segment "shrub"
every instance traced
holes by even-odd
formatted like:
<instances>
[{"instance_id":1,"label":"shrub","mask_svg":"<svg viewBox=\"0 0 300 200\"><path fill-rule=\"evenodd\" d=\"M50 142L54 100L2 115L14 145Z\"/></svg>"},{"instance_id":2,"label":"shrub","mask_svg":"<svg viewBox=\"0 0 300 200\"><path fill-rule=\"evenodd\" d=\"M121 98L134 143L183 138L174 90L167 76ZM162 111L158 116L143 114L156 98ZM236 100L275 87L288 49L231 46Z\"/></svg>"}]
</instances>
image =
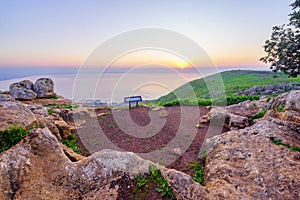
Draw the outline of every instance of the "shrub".
<instances>
[{"instance_id":1,"label":"shrub","mask_svg":"<svg viewBox=\"0 0 300 200\"><path fill-rule=\"evenodd\" d=\"M15 125L8 129L3 130L5 131L0 131L0 152L6 151L8 149L16 144L25 136L30 132L24 129L24 128L20 126Z\"/></svg>"}]
</instances>

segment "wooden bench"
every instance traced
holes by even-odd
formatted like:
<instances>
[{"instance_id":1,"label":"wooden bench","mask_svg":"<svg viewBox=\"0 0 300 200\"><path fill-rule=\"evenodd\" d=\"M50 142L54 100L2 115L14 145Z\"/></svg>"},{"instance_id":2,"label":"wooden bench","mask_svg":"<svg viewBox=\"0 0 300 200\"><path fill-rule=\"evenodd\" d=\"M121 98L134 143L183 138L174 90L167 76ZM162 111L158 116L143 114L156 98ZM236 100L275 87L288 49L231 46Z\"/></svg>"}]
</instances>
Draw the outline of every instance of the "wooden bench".
<instances>
[{"instance_id":1,"label":"wooden bench","mask_svg":"<svg viewBox=\"0 0 300 200\"><path fill-rule=\"evenodd\" d=\"M125 103L129 103L129 108L131 108L131 103L134 102L136 103L136 107L138 107L138 102L142 101L142 97L140 96L133 96L129 97L124 97L124 101Z\"/></svg>"}]
</instances>

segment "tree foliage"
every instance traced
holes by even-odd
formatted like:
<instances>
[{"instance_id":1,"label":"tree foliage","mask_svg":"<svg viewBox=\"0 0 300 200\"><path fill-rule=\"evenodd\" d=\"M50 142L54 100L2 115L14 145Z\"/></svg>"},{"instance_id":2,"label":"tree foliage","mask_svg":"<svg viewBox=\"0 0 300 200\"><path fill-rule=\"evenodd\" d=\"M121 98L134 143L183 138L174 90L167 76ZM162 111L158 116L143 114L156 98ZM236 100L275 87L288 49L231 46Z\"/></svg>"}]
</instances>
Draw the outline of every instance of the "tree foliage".
<instances>
[{"instance_id":1,"label":"tree foliage","mask_svg":"<svg viewBox=\"0 0 300 200\"><path fill-rule=\"evenodd\" d=\"M295 2L290 5L293 11L290 15L289 24L285 24L281 26L277 26L273 27L273 31L270 39L266 41L263 47L267 55L261 58L260 60L266 63L271 63L271 67L272 71L276 73L276 72L281 71L287 74L292 77L297 77L300 73L300 10L299 12L300 6L300 0L295 0Z\"/></svg>"}]
</instances>

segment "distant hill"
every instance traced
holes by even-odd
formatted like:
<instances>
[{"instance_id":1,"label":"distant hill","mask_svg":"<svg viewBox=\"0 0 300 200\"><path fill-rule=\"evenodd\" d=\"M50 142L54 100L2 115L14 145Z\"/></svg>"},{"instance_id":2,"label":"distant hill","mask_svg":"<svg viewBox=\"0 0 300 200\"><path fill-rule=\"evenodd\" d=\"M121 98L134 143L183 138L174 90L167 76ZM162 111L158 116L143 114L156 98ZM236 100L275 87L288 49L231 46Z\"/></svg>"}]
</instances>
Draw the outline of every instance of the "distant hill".
<instances>
[{"instance_id":1,"label":"distant hill","mask_svg":"<svg viewBox=\"0 0 300 200\"><path fill-rule=\"evenodd\" d=\"M221 75L225 89L226 96L233 96L237 92L242 90L246 90L251 88L254 86L259 86L259 87L268 85L272 84L276 84L292 82L300 82L300 77L294 78L288 78L288 76L282 73L278 73L278 77L274 78L274 72L264 71L238 70L233 70L231 71L226 71L219 74L215 74L207 77L195 80L185 84L174 90L175 94L180 94L182 100L189 99L194 97L193 93L188 88L190 84L194 91L197 99L210 99L209 92L206 84L210 85L217 81L220 76ZM175 101L177 99L173 92L159 98L158 101L163 103Z\"/></svg>"}]
</instances>

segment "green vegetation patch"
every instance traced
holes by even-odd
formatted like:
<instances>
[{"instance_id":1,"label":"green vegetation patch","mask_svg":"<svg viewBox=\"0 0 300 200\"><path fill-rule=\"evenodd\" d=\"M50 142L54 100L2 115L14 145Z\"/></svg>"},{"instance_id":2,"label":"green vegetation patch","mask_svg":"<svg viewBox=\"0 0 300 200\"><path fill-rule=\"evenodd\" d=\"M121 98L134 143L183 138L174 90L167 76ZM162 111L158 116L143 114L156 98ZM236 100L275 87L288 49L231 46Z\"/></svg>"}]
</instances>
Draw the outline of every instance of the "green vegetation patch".
<instances>
[{"instance_id":1,"label":"green vegetation patch","mask_svg":"<svg viewBox=\"0 0 300 200\"><path fill-rule=\"evenodd\" d=\"M158 105L161 105L165 107L178 106L209 106L213 104L214 105L230 105L237 104L244 101L249 100L257 100L261 97L258 95L255 95L251 96L233 96L221 97L216 99L210 100L212 99L200 99L196 100L184 99L176 99L172 101L163 103L160 101L157 102Z\"/></svg>"},{"instance_id":2,"label":"green vegetation patch","mask_svg":"<svg viewBox=\"0 0 300 200\"><path fill-rule=\"evenodd\" d=\"M149 195L149 189L153 188L156 192L160 193L161 197L167 197L171 199L175 199L174 197L173 190L169 185L167 179L162 176L161 171L153 166L150 166L150 174L138 175L135 177L134 184L133 194L131 194L131 199L146 199Z\"/></svg>"},{"instance_id":3,"label":"green vegetation patch","mask_svg":"<svg viewBox=\"0 0 300 200\"><path fill-rule=\"evenodd\" d=\"M265 114L267 110L268 109L263 108L261 112L251 117L251 119L254 119L252 120L262 118Z\"/></svg>"},{"instance_id":4,"label":"green vegetation patch","mask_svg":"<svg viewBox=\"0 0 300 200\"><path fill-rule=\"evenodd\" d=\"M159 98L158 100L161 104L165 104L169 102L174 102L180 97L181 100L191 99L196 100L204 100L210 99L210 92L216 92L208 90L208 86L212 88L216 88L216 91L221 90L223 86L219 86L224 84L225 94L215 94L215 96L225 96L230 99L227 99L227 105L230 105L234 103L234 101L238 102L243 99L235 99L234 94L237 92L249 89L255 86L261 87L266 86L272 84L274 85L283 83L296 82L300 82L300 76L295 78L288 78L288 76L282 73L277 73L278 77L274 79L274 73L270 72L262 71L240 70L234 70L230 71L226 71L219 74L215 74L207 77L195 80L183 85L176 89L172 92L166 95ZM247 97L242 97L245 101ZM222 77L221 82L219 81Z\"/></svg>"},{"instance_id":5,"label":"green vegetation patch","mask_svg":"<svg viewBox=\"0 0 300 200\"><path fill-rule=\"evenodd\" d=\"M23 138L28 134L29 134L29 131L24 129L24 128L20 126L15 125L10 128L3 130L5 131L0 131L0 153L5 151L16 144Z\"/></svg>"},{"instance_id":6,"label":"green vegetation patch","mask_svg":"<svg viewBox=\"0 0 300 200\"><path fill-rule=\"evenodd\" d=\"M67 139L62 139L61 142L65 145L70 148L75 152L79 154L83 153L82 152L82 149L77 146L78 141L78 137L74 134L70 134Z\"/></svg>"},{"instance_id":7,"label":"green vegetation patch","mask_svg":"<svg viewBox=\"0 0 300 200\"><path fill-rule=\"evenodd\" d=\"M281 145L286 147L291 150L294 151L300 152L300 147L292 146L289 145L281 142L283 141L279 139L277 140L273 137L268 138L275 144L277 145Z\"/></svg>"},{"instance_id":8,"label":"green vegetation patch","mask_svg":"<svg viewBox=\"0 0 300 200\"><path fill-rule=\"evenodd\" d=\"M51 97L54 99L58 99L59 97L55 92L54 95Z\"/></svg>"},{"instance_id":9,"label":"green vegetation patch","mask_svg":"<svg viewBox=\"0 0 300 200\"><path fill-rule=\"evenodd\" d=\"M47 104L43 105L46 107L57 108L72 109L75 109L79 107L81 107L77 104Z\"/></svg>"},{"instance_id":10,"label":"green vegetation patch","mask_svg":"<svg viewBox=\"0 0 300 200\"><path fill-rule=\"evenodd\" d=\"M197 162L193 163L189 165L188 164L188 168L192 168L194 173L193 180L201 184L202 185L204 185L204 165L201 165L200 162Z\"/></svg>"}]
</instances>

